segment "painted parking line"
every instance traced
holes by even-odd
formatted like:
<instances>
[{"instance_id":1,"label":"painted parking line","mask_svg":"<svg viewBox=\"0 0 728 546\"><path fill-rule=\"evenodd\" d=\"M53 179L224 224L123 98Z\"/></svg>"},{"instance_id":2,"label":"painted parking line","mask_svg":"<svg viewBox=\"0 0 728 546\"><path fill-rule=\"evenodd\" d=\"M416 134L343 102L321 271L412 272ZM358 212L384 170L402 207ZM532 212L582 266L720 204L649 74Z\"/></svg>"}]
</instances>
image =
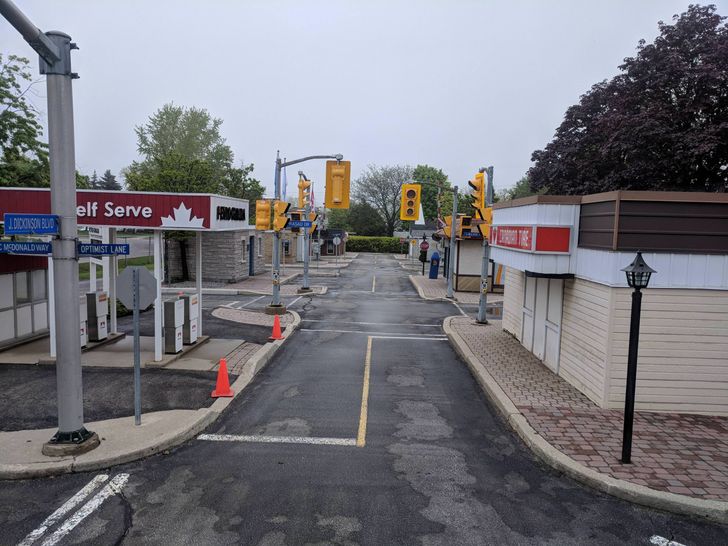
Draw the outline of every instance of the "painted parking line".
<instances>
[{"instance_id":1,"label":"painted parking line","mask_svg":"<svg viewBox=\"0 0 728 546\"><path fill-rule=\"evenodd\" d=\"M365 443L367 422L370 375L372 346L373 339L370 335L368 338L365 359L364 377L363 382L361 406L360 407L360 416L359 425L356 443L357 447L364 447Z\"/></svg>"},{"instance_id":2,"label":"painted parking line","mask_svg":"<svg viewBox=\"0 0 728 546\"><path fill-rule=\"evenodd\" d=\"M653 535L650 539L650 543L656 546L686 546L680 543L679 543L658 535Z\"/></svg>"},{"instance_id":3,"label":"painted parking line","mask_svg":"<svg viewBox=\"0 0 728 546\"><path fill-rule=\"evenodd\" d=\"M376 280L376 275L374 275L373 278L372 283L372 287L371 292L373 293L375 292Z\"/></svg>"},{"instance_id":4,"label":"painted parking line","mask_svg":"<svg viewBox=\"0 0 728 546\"><path fill-rule=\"evenodd\" d=\"M356 439L342 438L310 437L276 436L254 435L209 434L200 434L196 439L206 441L231 442L254 443L271 443L294 444L327 445L352 446L356 446Z\"/></svg>"},{"instance_id":5,"label":"painted parking line","mask_svg":"<svg viewBox=\"0 0 728 546\"><path fill-rule=\"evenodd\" d=\"M53 546L59 542L86 518L99 508L108 498L121 492L129 477L127 473L120 473L110 480L101 490L70 517L63 522L42 544L42 546ZM40 526L32 531L20 542L18 546L29 546L39 539L54 525L79 504L85 500L99 485L107 481L109 477L106 473L95 477L85 486L67 501L44 521Z\"/></svg>"},{"instance_id":6,"label":"painted parking line","mask_svg":"<svg viewBox=\"0 0 728 546\"><path fill-rule=\"evenodd\" d=\"M322 329L302 328L298 332L318 332L341 333L345 333L369 335L377 337L383 337L399 339L428 340L444 340L448 339L446 335L433 334L421 335L423 334L394 333L391 335L381 332L354 330Z\"/></svg>"}]
</instances>

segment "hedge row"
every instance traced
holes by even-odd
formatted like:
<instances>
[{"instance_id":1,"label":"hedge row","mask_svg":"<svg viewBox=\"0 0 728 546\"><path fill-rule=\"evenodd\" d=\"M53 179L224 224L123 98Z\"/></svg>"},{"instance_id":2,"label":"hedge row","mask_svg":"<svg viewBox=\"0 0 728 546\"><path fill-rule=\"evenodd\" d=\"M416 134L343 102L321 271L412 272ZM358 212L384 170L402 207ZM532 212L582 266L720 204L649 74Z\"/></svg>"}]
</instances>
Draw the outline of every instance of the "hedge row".
<instances>
[{"instance_id":1,"label":"hedge row","mask_svg":"<svg viewBox=\"0 0 728 546\"><path fill-rule=\"evenodd\" d=\"M349 236L346 243L346 250L349 252L362 252L385 253L401 253L407 251L406 243L400 243L399 238L393 237Z\"/></svg>"}]
</instances>

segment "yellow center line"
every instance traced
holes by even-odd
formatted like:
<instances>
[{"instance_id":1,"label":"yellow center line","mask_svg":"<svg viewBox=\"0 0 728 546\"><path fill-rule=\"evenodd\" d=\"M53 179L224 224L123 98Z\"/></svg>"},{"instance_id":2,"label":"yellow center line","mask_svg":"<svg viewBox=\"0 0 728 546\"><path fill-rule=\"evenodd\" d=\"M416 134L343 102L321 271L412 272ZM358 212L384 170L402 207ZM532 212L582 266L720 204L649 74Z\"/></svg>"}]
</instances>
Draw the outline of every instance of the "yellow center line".
<instances>
[{"instance_id":1,"label":"yellow center line","mask_svg":"<svg viewBox=\"0 0 728 546\"><path fill-rule=\"evenodd\" d=\"M364 447L365 442L367 422L368 402L370 377L371 359L372 343L373 339L372 336L368 336L367 348L365 360L365 364L363 386L359 425L357 439L356 443L357 447Z\"/></svg>"}]
</instances>

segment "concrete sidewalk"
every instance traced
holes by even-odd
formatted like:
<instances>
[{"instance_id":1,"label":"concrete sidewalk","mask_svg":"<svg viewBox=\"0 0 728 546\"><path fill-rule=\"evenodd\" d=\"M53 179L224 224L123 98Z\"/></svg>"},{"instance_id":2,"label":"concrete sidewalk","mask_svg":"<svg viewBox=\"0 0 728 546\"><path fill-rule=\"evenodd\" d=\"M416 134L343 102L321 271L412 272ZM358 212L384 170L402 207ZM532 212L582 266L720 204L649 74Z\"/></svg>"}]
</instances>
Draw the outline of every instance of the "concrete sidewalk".
<instances>
[{"instance_id":1,"label":"concrete sidewalk","mask_svg":"<svg viewBox=\"0 0 728 546\"><path fill-rule=\"evenodd\" d=\"M218 294L223 295L272 295L272 283L270 274L266 273L247 278L235 283L203 283L203 294L212 295ZM280 295L296 295L298 290L302 285L302 272L282 272L280 279ZM195 282L184 282L163 286L163 293L195 292ZM319 295L325 294L329 288L325 286L311 284L312 294ZM294 284L294 280L300 281ZM311 272L315 271L312 267Z\"/></svg>"},{"instance_id":2,"label":"concrete sidewalk","mask_svg":"<svg viewBox=\"0 0 728 546\"><path fill-rule=\"evenodd\" d=\"M451 301L446 298L447 290L447 279L440 277L437 279L430 279L426 276L418 275L409 275L409 278L421 298L429 300L442 300ZM466 304L479 304L479 293L475 292L468 292L454 291L455 301ZM489 304L503 301L503 294L495 293L489 293L487 298Z\"/></svg>"},{"instance_id":3,"label":"concrete sidewalk","mask_svg":"<svg viewBox=\"0 0 728 546\"><path fill-rule=\"evenodd\" d=\"M445 319L443 328L457 351L466 361L487 395L535 454L552 466L580 481L610 494L638 503L674 512L704 517L724 523L728 522L728 418L696 415L641 412L635 415L632 465L621 465L622 411L601 409L570 384L549 370L514 338L502 330L501 321L493 321L488 325L479 325L468 317L456 316Z\"/></svg>"},{"instance_id":4,"label":"concrete sidewalk","mask_svg":"<svg viewBox=\"0 0 728 546\"><path fill-rule=\"evenodd\" d=\"M142 426L135 426L133 416L110 419L86 423L87 428L99 434L101 446L87 453L73 457L47 457L41 454L42 444L48 440L56 430L56 428L0 432L0 479L22 479L101 469L139 459L170 449L192 438L217 419L233 400L244 390L260 369L264 367L300 324L300 316L291 310L286 317L287 326L283 334L285 339L260 345L254 352L239 344L228 355L234 397L216 399L208 408L160 411L142 414Z\"/></svg>"}]
</instances>

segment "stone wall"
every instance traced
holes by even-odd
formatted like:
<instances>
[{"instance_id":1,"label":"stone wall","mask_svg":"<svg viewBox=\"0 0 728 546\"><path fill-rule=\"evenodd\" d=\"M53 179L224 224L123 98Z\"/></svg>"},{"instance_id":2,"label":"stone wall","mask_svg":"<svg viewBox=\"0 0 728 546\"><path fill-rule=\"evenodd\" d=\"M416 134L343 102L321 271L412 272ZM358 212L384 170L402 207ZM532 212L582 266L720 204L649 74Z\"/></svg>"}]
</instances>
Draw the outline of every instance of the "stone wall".
<instances>
[{"instance_id":1,"label":"stone wall","mask_svg":"<svg viewBox=\"0 0 728 546\"><path fill-rule=\"evenodd\" d=\"M264 258L258 250L260 240L257 233L253 230L240 230L225 232L202 232L202 272L203 282L225 282L232 283L237 282L249 276L249 252L250 236L255 236L254 271L256 275L264 272ZM166 277L169 282L179 282L182 278L182 266L179 240L166 239L165 246ZM194 235L185 240L189 280L196 280L195 269L196 241Z\"/></svg>"}]
</instances>

